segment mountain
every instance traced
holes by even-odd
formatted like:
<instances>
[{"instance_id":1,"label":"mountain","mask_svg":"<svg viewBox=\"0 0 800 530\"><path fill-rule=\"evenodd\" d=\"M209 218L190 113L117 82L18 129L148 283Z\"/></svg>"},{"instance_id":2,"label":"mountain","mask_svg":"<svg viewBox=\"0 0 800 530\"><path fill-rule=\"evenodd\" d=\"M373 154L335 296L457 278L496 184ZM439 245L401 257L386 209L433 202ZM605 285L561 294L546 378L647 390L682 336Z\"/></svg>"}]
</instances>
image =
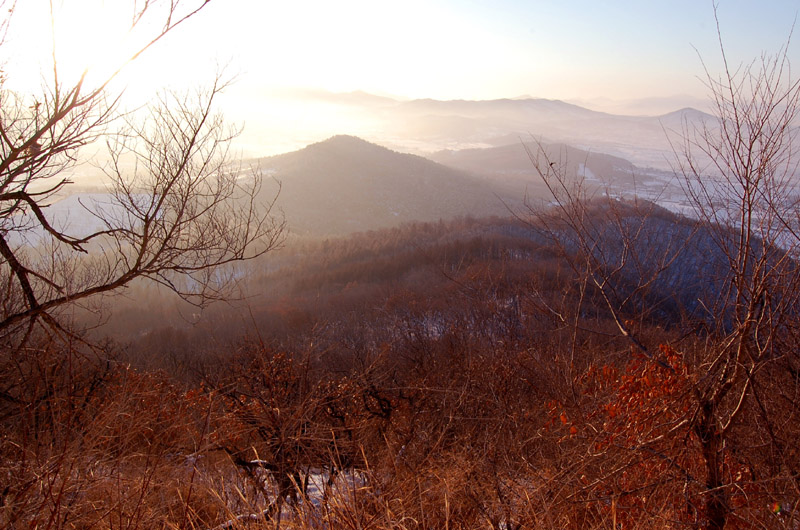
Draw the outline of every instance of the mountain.
<instances>
[{"instance_id":1,"label":"mountain","mask_svg":"<svg viewBox=\"0 0 800 530\"><path fill-rule=\"evenodd\" d=\"M451 149L497 146L513 143L520 138L543 140L549 143L563 143L594 152L601 152L626 159L640 167L667 170L674 156L672 147L686 124L713 123L713 117L701 111L688 108L662 115L652 116L638 116L618 115L595 111L562 101L537 98L478 101L457 100L453 101L415 100L385 107L378 111L385 123L384 133L396 137L414 137L416 142Z\"/></svg>"},{"instance_id":2,"label":"mountain","mask_svg":"<svg viewBox=\"0 0 800 530\"><path fill-rule=\"evenodd\" d=\"M395 226L414 221L433 221L463 216L509 215L509 208L521 207L522 194L516 196L507 187L496 185L460 170L447 167L419 156L396 152L351 136L334 136L328 140L310 145L301 150L258 160L259 165L264 174L273 176L281 184L277 207L284 211L290 231L316 235L340 235L354 232ZM267 195L276 192L276 183L263 191Z\"/></svg>"},{"instance_id":3,"label":"mountain","mask_svg":"<svg viewBox=\"0 0 800 530\"><path fill-rule=\"evenodd\" d=\"M549 161L555 162L569 184L581 181L585 192L590 195L609 193L619 197L636 196L652 200L675 211L681 211L678 207L684 200L684 192L673 173L649 168L640 168L623 158L557 143L553 144L540 144ZM553 198L536 171L530 156L539 153L540 145L532 141L524 142L518 139L515 143L495 147L440 151L427 155L430 159L447 166L483 176L495 183L505 185L515 193L524 193L534 204L540 200L548 202ZM548 164L542 161L543 167Z\"/></svg>"},{"instance_id":4,"label":"mountain","mask_svg":"<svg viewBox=\"0 0 800 530\"><path fill-rule=\"evenodd\" d=\"M571 99L567 102L580 106L613 114L619 114L637 116L660 116L681 108L692 107L699 109L709 108L710 104L709 98L693 96L686 94L678 94L670 96L659 96L630 99L614 99L601 97L586 99Z\"/></svg>"},{"instance_id":5,"label":"mountain","mask_svg":"<svg viewBox=\"0 0 800 530\"><path fill-rule=\"evenodd\" d=\"M529 118L542 119L553 118L562 119L566 117L581 118L587 118L604 114L559 100L552 100L540 98L527 98L525 99L468 100L443 100L423 99L413 100L402 104L397 108L404 111L423 112L438 114L452 114L475 117L504 117L521 120Z\"/></svg>"},{"instance_id":6,"label":"mountain","mask_svg":"<svg viewBox=\"0 0 800 530\"><path fill-rule=\"evenodd\" d=\"M538 179L528 152L537 153L538 145L532 142L519 141L512 144L495 147L457 150L444 150L431 154L428 158L444 165L462 170L498 178ZM543 145L551 160L562 162L570 174L580 175L590 179L604 180L610 182L630 175L636 169L632 163L622 158L575 148L564 144Z\"/></svg>"},{"instance_id":7,"label":"mountain","mask_svg":"<svg viewBox=\"0 0 800 530\"><path fill-rule=\"evenodd\" d=\"M658 117L659 122L666 128L677 131L681 130L685 124L707 124L712 125L716 122L716 118L709 114L691 107L687 107L662 115Z\"/></svg>"},{"instance_id":8,"label":"mountain","mask_svg":"<svg viewBox=\"0 0 800 530\"><path fill-rule=\"evenodd\" d=\"M626 159L638 167L670 170L670 161L674 159L673 146L679 139L685 118L691 126L703 121L713 123L710 115L690 109L652 115L623 115L597 111L564 101L531 97L484 100L446 100L426 99L404 100L360 92L338 93L319 91L298 90L283 95L275 104L252 110L249 122L281 124L249 130L259 136L259 145L285 146L283 150L292 149L340 132L345 132L400 151L424 155L446 149L455 150L506 145L518 142L520 138L541 140L548 143L565 143L591 152L604 153ZM674 100L674 107L667 100L652 108L660 110L676 110L693 101L684 98ZM288 145L287 138L303 138L301 142Z\"/></svg>"}]
</instances>

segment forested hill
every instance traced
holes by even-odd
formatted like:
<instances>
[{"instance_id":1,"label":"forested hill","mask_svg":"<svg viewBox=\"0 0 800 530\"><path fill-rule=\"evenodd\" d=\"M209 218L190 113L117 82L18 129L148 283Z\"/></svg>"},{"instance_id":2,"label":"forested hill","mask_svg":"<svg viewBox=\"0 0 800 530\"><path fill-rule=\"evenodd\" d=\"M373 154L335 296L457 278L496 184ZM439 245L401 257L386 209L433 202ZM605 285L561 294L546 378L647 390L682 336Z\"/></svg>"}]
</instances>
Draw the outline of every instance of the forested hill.
<instances>
[{"instance_id":1,"label":"forested hill","mask_svg":"<svg viewBox=\"0 0 800 530\"><path fill-rule=\"evenodd\" d=\"M281 184L277 205L285 214L290 230L295 233L318 235L337 235L396 226L413 221L435 221L466 215L480 216L507 215L510 208L519 208L524 194L511 192L505 187L489 183L460 170L446 167L418 156L396 152L351 136L336 136L298 151L259 160L259 166ZM267 181L265 185L264 197L271 197L276 191L276 183Z\"/></svg>"},{"instance_id":2,"label":"forested hill","mask_svg":"<svg viewBox=\"0 0 800 530\"><path fill-rule=\"evenodd\" d=\"M645 326L674 327L684 318L701 318L701 308L713 306L725 284L724 259L704 230L698 230L694 222L646 202L599 201L587 206L585 222L595 255L580 257L580 242L567 225L552 219L546 227L536 218L460 218L448 222L412 223L389 229L357 233L344 238L292 240L285 249L250 267L243 282L244 301L208 309L197 321L187 322L173 315L133 309L120 311L107 326L117 338L129 335L128 327L150 329L132 346L135 350L148 351L158 359L167 352L185 351L190 363L208 345L234 342L255 334L278 341L291 350L313 335L315 343L373 336L399 319L420 318L465 328L490 326L489 336L509 327L508 318L519 320L518 333L528 334L536 319L570 312L581 305L584 316L595 314L600 327L611 326L604 300L591 286L581 293L581 275L592 274L607 281L621 313ZM591 261L591 271L574 269ZM339 337L322 339L330 332Z\"/></svg>"}]
</instances>

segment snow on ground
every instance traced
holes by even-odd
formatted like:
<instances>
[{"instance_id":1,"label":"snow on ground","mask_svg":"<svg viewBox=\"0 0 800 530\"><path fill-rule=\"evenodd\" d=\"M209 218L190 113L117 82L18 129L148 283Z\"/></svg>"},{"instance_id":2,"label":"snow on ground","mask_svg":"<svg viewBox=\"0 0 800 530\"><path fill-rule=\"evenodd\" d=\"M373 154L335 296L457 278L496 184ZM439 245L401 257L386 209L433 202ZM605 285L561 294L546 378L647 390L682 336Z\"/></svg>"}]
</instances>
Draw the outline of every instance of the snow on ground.
<instances>
[{"instance_id":1,"label":"snow on ground","mask_svg":"<svg viewBox=\"0 0 800 530\"><path fill-rule=\"evenodd\" d=\"M595 181L601 180L594 174L594 172L583 163L580 163L577 174L578 177L581 177L590 182Z\"/></svg>"},{"instance_id":2,"label":"snow on ground","mask_svg":"<svg viewBox=\"0 0 800 530\"><path fill-rule=\"evenodd\" d=\"M337 507L342 508L353 503L356 497L367 492L370 488L365 474L354 470L337 473L332 481L328 470L313 469L306 475L301 476L307 487L305 496L298 494L297 504L290 504L286 498L280 505L280 515L273 514L271 505L277 500L276 489L268 471L260 469L258 475L263 482L263 491L270 491L270 497L266 500L269 505L257 511L239 514L215 527L211 530L226 530L248 522L263 523L265 519L289 521L298 516L307 522L314 522L313 528L330 528L330 510ZM303 485L298 484L297 488L299 493Z\"/></svg>"}]
</instances>

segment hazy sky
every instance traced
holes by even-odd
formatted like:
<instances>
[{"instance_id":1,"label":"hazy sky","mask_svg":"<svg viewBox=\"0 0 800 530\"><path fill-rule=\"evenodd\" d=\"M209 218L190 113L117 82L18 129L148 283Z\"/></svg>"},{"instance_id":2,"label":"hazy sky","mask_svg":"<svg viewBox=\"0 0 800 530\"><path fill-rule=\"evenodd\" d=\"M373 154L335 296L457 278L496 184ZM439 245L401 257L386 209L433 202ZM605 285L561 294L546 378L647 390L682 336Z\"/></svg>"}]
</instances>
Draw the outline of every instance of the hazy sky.
<instances>
[{"instance_id":1,"label":"hazy sky","mask_svg":"<svg viewBox=\"0 0 800 530\"><path fill-rule=\"evenodd\" d=\"M701 72L698 52L714 67L719 55L711 0L408 0L396 3L381 0L289 1L217 0L187 33L207 35L196 51L231 59L247 83L263 86L305 86L337 91L361 90L410 97L485 99L528 95L551 98L625 98L705 93L696 78ZM796 0L719 0L718 12L724 41L735 63L776 49L787 40L800 5ZM792 46L792 57L798 57L798 43Z\"/></svg>"},{"instance_id":2,"label":"hazy sky","mask_svg":"<svg viewBox=\"0 0 800 530\"><path fill-rule=\"evenodd\" d=\"M158 85L193 86L211 80L218 64L226 64L228 74L237 74L237 84L227 95L226 112L232 120L263 128L272 119L278 139L287 119L296 128L321 117L317 108L302 114L283 105L267 113L270 96L303 88L338 92L361 91L406 98L491 99L525 95L580 102L594 109L609 110L608 101L681 95L703 98L701 55L713 73L719 70L719 52L712 0L406 0L402 2L379 0L213 0L198 16L146 54L126 76L130 94L143 96ZM787 40L800 9L798 0L718 0L719 23L732 65L778 50ZM63 71L79 71L85 61L113 63L120 33L115 17L134 0L53 0L59 9L56 19ZM8 72L27 72L28 83L36 79L50 52L47 0L19 0L10 41L4 46ZM800 63L800 38L789 46L794 65ZM9 78L15 82L26 77L18 74Z\"/></svg>"},{"instance_id":3,"label":"hazy sky","mask_svg":"<svg viewBox=\"0 0 800 530\"><path fill-rule=\"evenodd\" d=\"M625 98L704 93L696 77L701 71L697 51L714 67L718 55L712 0L406 0L400 3L381 0L214 0L200 15L146 58L153 64L154 79L184 80L209 74L215 62L231 63L231 70L241 73L241 82L250 88L302 87L341 91L361 90L413 98L484 99L529 95L551 98ZM718 13L726 46L735 62L777 49L787 39L800 6L796 0L719 0ZM84 45L99 48L113 25L106 22L110 6L130 4L127 0L65 0L66 7L83 6L82 20L64 15L59 23L80 36ZM19 7L21 23L26 25L25 12L37 4L47 6L46 0L24 0ZM791 57L798 57L798 44L793 44Z\"/></svg>"}]
</instances>

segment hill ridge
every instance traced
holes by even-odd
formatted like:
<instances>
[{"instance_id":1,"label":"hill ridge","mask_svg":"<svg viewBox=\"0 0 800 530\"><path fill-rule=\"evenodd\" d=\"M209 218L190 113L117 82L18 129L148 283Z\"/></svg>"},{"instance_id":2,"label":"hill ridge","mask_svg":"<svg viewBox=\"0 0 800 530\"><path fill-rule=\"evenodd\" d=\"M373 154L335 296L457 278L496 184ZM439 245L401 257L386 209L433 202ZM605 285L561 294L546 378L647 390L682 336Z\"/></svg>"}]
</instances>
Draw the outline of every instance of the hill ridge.
<instances>
[{"instance_id":1,"label":"hill ridge","mask_svg":"<svg viewBox=\"0 0 800 530\"><path fill-rule=\"evenodd\" d=\"M282 184L276 206L284 210L290 230L313 235L343 235L348 233L396 226L407 222L434 221L462 216L508 215L508 203L516 204L515 197L505 189L462 170L451 168L417 155L398 152L351 135L341 134L309 145L299 150L258 160L259 164ZM265 193L274 193L277 189L269 188Z\"/></svg>"}]
</instances>

